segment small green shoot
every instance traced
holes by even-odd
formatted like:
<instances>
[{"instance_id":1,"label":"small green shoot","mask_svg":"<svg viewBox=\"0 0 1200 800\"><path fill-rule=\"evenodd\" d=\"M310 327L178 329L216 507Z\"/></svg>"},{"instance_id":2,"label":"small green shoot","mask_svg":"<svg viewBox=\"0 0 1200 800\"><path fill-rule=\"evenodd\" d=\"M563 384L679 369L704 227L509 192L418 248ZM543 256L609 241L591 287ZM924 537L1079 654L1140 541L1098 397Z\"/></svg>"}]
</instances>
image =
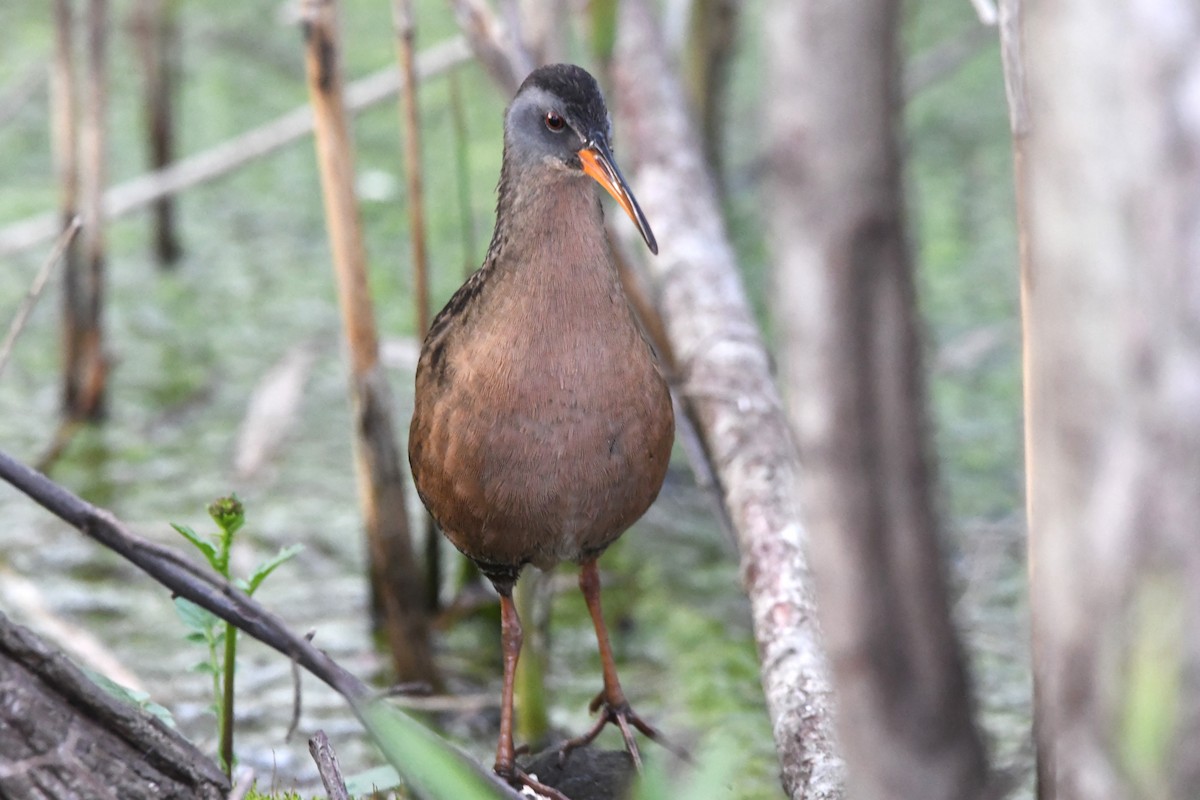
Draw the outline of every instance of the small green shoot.
<instances>
[{"instance_id":1,"label":"small green shoot","mask_svg":"<svg viewBox=\"0 0 1200 800\"><path fill-rule=\"evenodd\" d=\"M217 719L220 742L220 763L227 776L232 774L233 762L234 677L236 661L237 632L234 626L184 598L176 598L175 604L178 615L188 629L187 640L207 646L209 659L196 665L196 670L211 674L214 700L213 709ZM216 572L248 595L252 595L272 572L303 549L303 545L294 545L281 549L279 553L258 565L248 579L233 578L230 573L229 562L235 534L243 527L245 520L244 507L235 495L214 500L207 510L219 529L217 533L207 537L199 535L190 527L172 523L172 527L186 539L201 553Z\"/></svg>"},{"instance_id":2,"label":"small green shoot","mask_svg":"<svg viewBox=\"0 0 1200 800\"><path fill-rule=\"evenodd\" d=\"M114 681L103 674L82 666L81 669L90 680L111 696L150 714L157 718L168 727L175 728L177 724L169 710L159 704L152 701L146 692L132 689Z\"/></svg>"}]
</instances>

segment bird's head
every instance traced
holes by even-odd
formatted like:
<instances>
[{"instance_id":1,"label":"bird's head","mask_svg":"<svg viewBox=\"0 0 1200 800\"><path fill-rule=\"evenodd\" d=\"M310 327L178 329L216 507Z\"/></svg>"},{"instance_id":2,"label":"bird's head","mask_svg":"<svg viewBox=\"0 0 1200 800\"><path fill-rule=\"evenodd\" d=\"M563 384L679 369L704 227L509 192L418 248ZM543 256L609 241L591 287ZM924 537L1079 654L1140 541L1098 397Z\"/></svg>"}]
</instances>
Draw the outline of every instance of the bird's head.
<instances>
[{"instance_id":1,"label":"bird's head","mask_svg":"<svg viewBox=\"0 0 1200 800\"><path fill-rule=\"evenodd\" d=\"M589 176L606 189L634 222L650 250L657 255L657 244L648 222L617 166L610 147L611 122L599 85L590 73L576 65L556 64L538 68L526 78L507 110L505 119L506 159L512 159L517 169L543 165L572 174Z\"/></svg>"}]
</instances>

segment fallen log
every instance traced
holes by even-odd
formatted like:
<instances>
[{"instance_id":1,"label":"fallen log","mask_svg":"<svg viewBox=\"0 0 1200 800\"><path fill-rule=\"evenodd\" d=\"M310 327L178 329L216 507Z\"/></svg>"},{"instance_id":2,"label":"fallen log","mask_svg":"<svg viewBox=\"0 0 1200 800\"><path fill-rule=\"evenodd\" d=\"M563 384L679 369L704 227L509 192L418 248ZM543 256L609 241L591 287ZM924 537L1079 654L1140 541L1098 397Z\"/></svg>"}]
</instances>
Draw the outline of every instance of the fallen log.
<instances>
[{"instance_id":1,"label":"fallen log","mask_svg":"<svg viewBox=\"0 0 1200 800\"><path fill-rule=\"evenodd\" d=\"M46 800L75 797L120 800L220 800L229 794L229 783L213 761L153 715L115 697L92 681L64 655L0 613L0 755L0 797Z\"/></svg>"}]
</instances>

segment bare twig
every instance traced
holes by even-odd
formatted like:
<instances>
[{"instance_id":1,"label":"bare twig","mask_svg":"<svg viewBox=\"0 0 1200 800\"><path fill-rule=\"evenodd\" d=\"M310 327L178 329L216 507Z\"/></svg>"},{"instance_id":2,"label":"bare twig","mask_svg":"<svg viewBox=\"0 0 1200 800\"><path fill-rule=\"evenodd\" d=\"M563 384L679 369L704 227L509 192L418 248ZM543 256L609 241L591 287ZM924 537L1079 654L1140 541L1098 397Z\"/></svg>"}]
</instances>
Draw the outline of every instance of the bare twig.
<instances>
[{"instance_id":1,"label":"bare twig","mask_svg":"<svg viewBox=\"0 0 1200 800\"><path fill-rule=\"evenodd\" d=\"M717 183L719 191L724 192L724 136L726 111L728 107L728 79L736 42L739 14L742 4L733 0L695 0L691 4L688 36L682 57L683 77L701 128L706 159Z\"/></svg>"},{"instance_id":2,"label":"bare twig","mask_svg":"<svg viewBox=\"0 0 1200 800\"><path fill-rule=\"evenodd\" d=\"M284 738L285 742L290 742L299 726L302 709L302 689L301 674L297 662L293 660L290 664L290 668L293 682L293 693L292 716ZM315 635L315 630L309 630L303 638L310 643Z\"/></svg>"},{"instance_id":3,"label":"bare twig","mask_svg":"<svg viewBox=\"0 0 1200 800\"><path fill-rule=\"evenodd\" d=\"M414 53L415 25L411 0L393 0L392 7L398 57L404 82L401 94L402 125L404 130L404 157L407 182L414 283L414 297L418 337L423 338L430 325L430 312L421 150L420 123Z\"/></svg>"},{"instance_id":4,"label":"bare twig","mask_svg":"<svg viewBox=\"0 0 1200 800\"><path fill-rule=\"evenodd\" d=\"M115 219L151 204L163 197L215 179L301 139L313 132L312 109L306 104L274 120L206 150L179 160L166 169L145 174L109 189L104 195L104 212L107 219ZM52 240L61 229L59 213L50 212L12 223L0 230L0 257L7 256ZM399 90L402 80L397 69L390 66L347 85L344 104L349 111L358 112L388 100ZM425 50L417 59L418 77L425 80L468 61L472 55L462 37L455 37Z\"/></svg>"},{"instance_id":5,"label":"bare twig","mask_svg":"<svg viewBox=\"0 0 1200 800\"><path fill-rule=\"evenodd\" d=\"M329 800L349 800L349 795L335 751L327 736L323 730L319 730L308 740L309 751L317 766L319 774L328 796Z\"/></svg>"},{"instance_id":6,"label":"bare twig","mask_svg":"<svg viewBox=\"0 0 1200 800\"><path fill-rule=\"evenodd\" d=\"M246 768L238 770L235 782L228 795L227 800L243 800L254 785L256 776L253 769Z\"/></svg>"},{"instance_id":7,"label":"bare twig","mask_svg":"<svg viewBox=\"0 0 1200 800\"><path fill-rule=\"evenodd\" d=\"M999 39L1012 142L1015 205L1019 267L1019 286L1022 356L1022 390L1025 497L1030 594L1034 601L1031 605L1030 651L1032 664L1033 694L1032 734L1038 797L1053 797L1055 790L1057 749L1053 721L1046 631L1044 625L1045 612L1037 601L1039 589L1051 585L1040 579L1040 566L1032 558L1045 536L1036 521L1034 500L1038 487L1035 478L1040 451L1034 438L1034 424L1042 413L1033 400L1036 381L1033 357L1039 348L1033 313L1033 291L1035 266L1030 244L1033 221L1030 210L1030 181L1026 156L1033 128L1028 104L1024 53L1023 10L1021 0L1000 0Z\"/></svg>"},{"instance_id":8,"label":"bare twig","mask_svg":"<svg viewBox=\"0 0 1200 800\"><path fill-rule=\"evenodd\" d=\"M356 714L360 714L364 703L378 696L369 687L309 641L293 632L274 614L231 584L183 557L176 551L141 537L131 531L110 512L92 505L58 484L0 450L0 480L4 480L83 534L120 555L177 596L188 599L295 662L348 700ZM518 795L472 759L464 755L461 762L506 796L518 800ZM443 740L441 744L462 753L456 746Z\"/></svg>"},{"instance_id":9,"label":"bare twig","mask_svg":"<svg viewBox=\"0 0 1200 800\"><path fill-rule=\"evenodd\" d=\"M365 698L371 693L367 686L305 640L289 631L281 620L231 585L179 555L176 551L137 536L107 511L93 506L44 476L0 451L0 477L90 538L119 554L177 595L196 603L295 661L344 696L351 699Z\"/></svg>"},{"instance_id":10,"label":"bare twig","mask_svg":"<svg viewBox=\"0 0 1200 800\"><path fill-rule=\"evenodd\" d=\"M513 95L524 78L534 67L533 60L520 44L496 17L484 0L450 0L460 29L466 37L476 57L507 97Z\"/></svg>"},{"instance_id":11,"label":"bare twig","mask_svg":"<svg viewBox=\"0 0 1200 800\"><path fill-rule=\"evenodd\" d=\"M3 342L0 346L0 374L1 376L11 356L13 345L23 329L46 284L53 269L61 259L82 224L76 215L70 222L66 230L61 234L50 255L37 274L26 295L19 306Z\"/></svg>"}]
</instances>

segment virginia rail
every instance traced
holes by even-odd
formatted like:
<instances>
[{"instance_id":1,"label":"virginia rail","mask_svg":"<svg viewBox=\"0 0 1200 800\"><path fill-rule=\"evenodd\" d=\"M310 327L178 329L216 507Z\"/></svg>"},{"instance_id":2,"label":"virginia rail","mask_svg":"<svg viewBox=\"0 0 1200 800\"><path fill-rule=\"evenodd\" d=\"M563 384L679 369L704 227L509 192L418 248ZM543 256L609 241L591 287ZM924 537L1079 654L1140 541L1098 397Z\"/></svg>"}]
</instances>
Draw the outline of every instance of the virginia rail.
<instances>
[{"instance_id":1,"label":"virginia rail","mask_svg":"<svg viewBox=\"0 0 1200 800\"><path fill-rule=\"evenodd\" d=\"M523 634L511 594L520 572L527 563L546 570L563 561L581 564L579 583L595 627L603 669L603 689L590 706L601 715L591 731L564 744L562 754L591 741L609 721L619 726L634 764L641 765L632 727L655 739L658 733L633 712L620 685L601 609L597 557L647 510L663 484L674 434L672 403L660 367L627 302L604 229L599 184L617 200L654 253L658 253L652 230L612 158L610 119L597 81L581 67L559 64L536 69L523 83L505 113L503 157L494 234L482 267L455 293L430 326L418 364L408 453L419 495L450 541L481 568L500 594L504 680L495 772L514 783L534 785L513 762L513 682Z\"/></svg>"}]
</instances>

